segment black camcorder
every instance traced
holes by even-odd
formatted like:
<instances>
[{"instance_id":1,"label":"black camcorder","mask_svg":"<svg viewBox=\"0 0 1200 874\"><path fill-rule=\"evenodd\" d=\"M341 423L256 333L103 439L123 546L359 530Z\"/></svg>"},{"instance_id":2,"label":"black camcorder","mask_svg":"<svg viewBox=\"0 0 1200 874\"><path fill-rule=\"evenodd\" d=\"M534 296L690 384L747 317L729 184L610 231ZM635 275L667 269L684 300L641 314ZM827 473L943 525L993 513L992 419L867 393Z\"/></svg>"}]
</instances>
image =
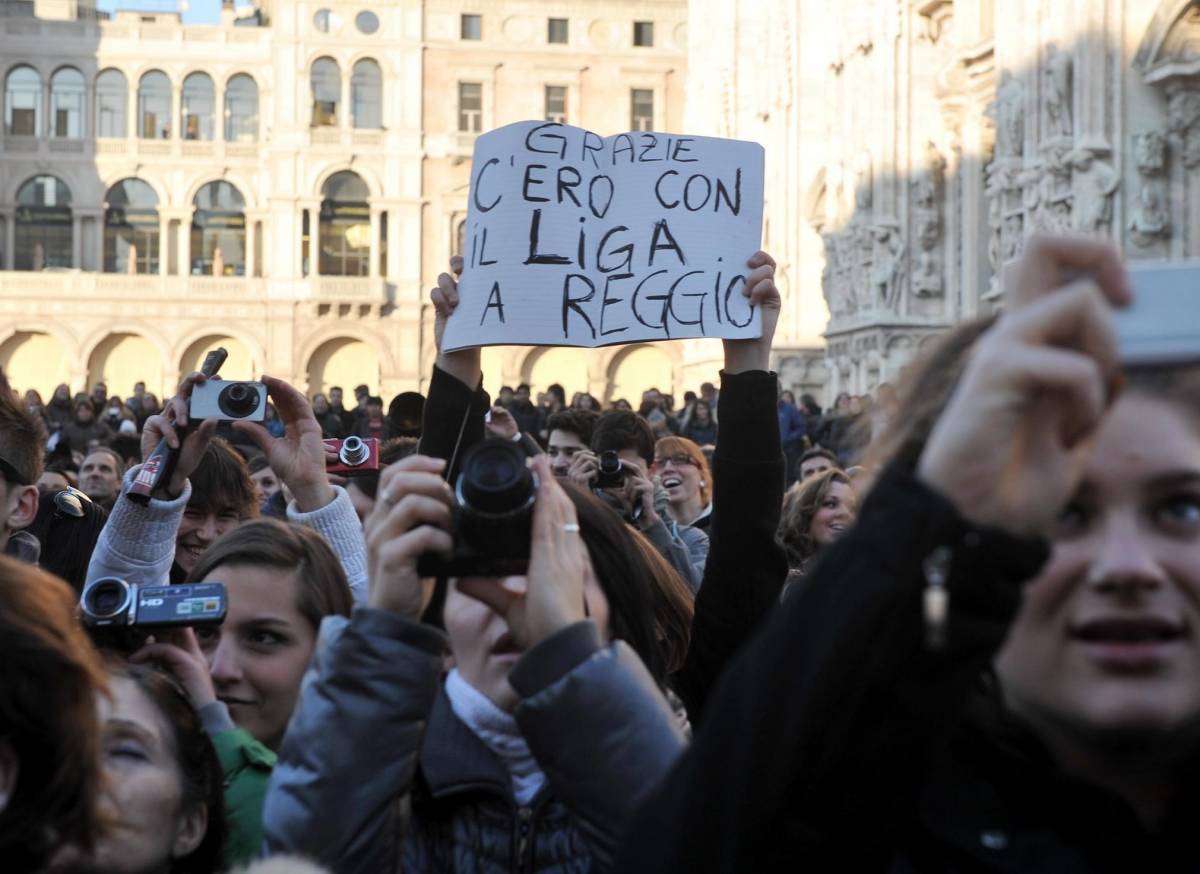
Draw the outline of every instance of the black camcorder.
<instances>
[{"instance_id":1,"label":"black camcorder","mask_svg":"<svg viewBox=\"0 0 1200 874\"><path fill-rule=\"evenodd\" d=\"M418 562L418 572L425 577L507 576L524 574L528 567L531 538L532 517L538 486L537 478L526 464L527 456L521 447L511 441L491 437L475 445L465 454L454 491L453 521L454 551L450 557L431 554L423 555Z\"/></svg>"},{"instance_id":2,"label":"black camcorder","mask_svg":"<svg viewBox=\"0 0 1200 874\"><path fill-rule=\"evenodd\" d=\"M107 577L93 581L84 588L80 601L80 614L83 625L98 646L129 651L138 648L148 635L161 630L183 627L209 627L221 625L226 617L228 602L225 586L221 583L139 586L116 577Z\"/></svg>"}]
</instances>

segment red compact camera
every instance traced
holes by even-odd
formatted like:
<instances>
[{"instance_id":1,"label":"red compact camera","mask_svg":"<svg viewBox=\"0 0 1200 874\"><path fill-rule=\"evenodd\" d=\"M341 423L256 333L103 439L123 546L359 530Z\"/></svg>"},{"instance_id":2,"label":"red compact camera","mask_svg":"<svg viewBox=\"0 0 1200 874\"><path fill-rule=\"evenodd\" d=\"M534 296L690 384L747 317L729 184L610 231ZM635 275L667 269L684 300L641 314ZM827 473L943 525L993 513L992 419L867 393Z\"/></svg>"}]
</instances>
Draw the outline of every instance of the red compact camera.
<instances>
[{"instance_id":1,"label":"red compact camera","mask_svg":"<svg viewBox=\"0 0 1200 874\"><path fill-rule=\"evenodd\" d=\"M348 476L371 474L379 472L379 440L375 438L364 439L354 436L341 439L325 439L323 442L327 450L336 453L338 458L337 462L327 462L326 469L327 473Z\"/></svg>"}]
</instances>

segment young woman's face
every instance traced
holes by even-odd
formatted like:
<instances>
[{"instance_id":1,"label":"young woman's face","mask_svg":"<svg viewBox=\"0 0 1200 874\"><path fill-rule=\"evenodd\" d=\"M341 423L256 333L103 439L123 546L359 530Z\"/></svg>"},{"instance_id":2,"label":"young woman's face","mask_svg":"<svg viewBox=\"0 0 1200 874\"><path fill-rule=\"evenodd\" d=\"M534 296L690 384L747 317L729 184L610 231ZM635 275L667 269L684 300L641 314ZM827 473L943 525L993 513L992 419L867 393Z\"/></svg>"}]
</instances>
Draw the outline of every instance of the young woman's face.
<instances>
[{"instance_id":1,"label":"young woman's face","mask_svg":"<svg viewBox=\"0 0 1200 874\"><path fill-rule=\"evenodd\" d=\"M707 402L701 401L697 401L695 408L695 418L700 423L705 424L710 420L711 410Z\"/></svg>"},{"instance_id":2,"label":"young woman's face","mask_svg":"<svg viewBox=\"0 0 1200 874\"><path fill-rule=\"evenodd\" d=\"M299 581L295 572L287 573L273 567L223 564L208 574L202 582L224 582L228 592L228 613L223 626L197 635L209 660L210 672L218 698L226 703L233 721L271 749L278 747L295 706L301 682L315 648L316 632L298 609Z\"/></svg>"},{"instance_id":3,"label":"young woman's face","mask_svg":"<svg viewBox=\"0 0 1200 874\"><path fill-rule=\"evenodd\" d=\"M465 680L503 710L510 712L515 709L519 697L508 682L508 674L523 652L515 642L503 617L478 600L458 592L457 580L452 580L448 588L443 617L455 663ZM599 627L602 638L611 638L608 602L599 585L589 576L584 593L589 618ZM501 579L500 584L513 592L524 593L526 589L525 576L513 576Z\"/></svg>"},{"instance_id":4,"label":"young woman's face","mask_svg":"<svg viewBox=\"0 0 1200 874\"><path fill-rule=\"evenodd\" d=\"M665 454L655 457L654 472L659 478L662 485L667 492L669 501L674 504L700 498L702 475L699 468L686 453L677 452L670 455Z\"/></svg>"},{"instance_id":5,"label":"young woman's face","mask_svg":"<svg viewBox=\"0 0 1200 874\"><path fill-rule=\"evenodd\" d=\"M1200 435L1195 422L1167 403L1131 393L1118 402L1101 429L1081 485L1051 534L1052 555L1040 574L1024 587L1023 605L995 662L1008 705L1050 741L1116 742L1177 737L1200 724Z\"/></svg>"},{"instance_id":6,"label":"young woman's face","mask_svg":"<svg viewBox=\"0 0 1200 874\"><path fill-rule=\"evenodd\" d=\"M207 813L202 804L184 810L182 774L179 769L171 731L153 701L130 679L116 676L110 686L111 698L101 696L97 703L102 730L101 753L107 788L101 800L102 810L110 824L101 835L95 849L95 870L108 874L138 874L149 871L166 871L171 860L191 853L201 842L207 828Z\"/></svg>"},{"instance_id":7,"label":"young woman's face","mask_svg":"<svg viewBox=\"0 0 1200 874\"><path fill-rule=\"evenodd\" d=\"M818 547L825 547L841 536L855 521L857 510L857 499L852 488L845 483L834 481L829 486L810 524L809 534Z\"/></svg>"},{"instance_id":8,"label":"young woman's face","mask_svg":"<svg viewBox=\"0 0 1200 874\"><path fill-rule=\"evenodd\" d=\"M266 467L249 475L255 485L259 504L265 503L280 490L281 484L279 479L270 467Z\"/></svg>"}]
</instances>

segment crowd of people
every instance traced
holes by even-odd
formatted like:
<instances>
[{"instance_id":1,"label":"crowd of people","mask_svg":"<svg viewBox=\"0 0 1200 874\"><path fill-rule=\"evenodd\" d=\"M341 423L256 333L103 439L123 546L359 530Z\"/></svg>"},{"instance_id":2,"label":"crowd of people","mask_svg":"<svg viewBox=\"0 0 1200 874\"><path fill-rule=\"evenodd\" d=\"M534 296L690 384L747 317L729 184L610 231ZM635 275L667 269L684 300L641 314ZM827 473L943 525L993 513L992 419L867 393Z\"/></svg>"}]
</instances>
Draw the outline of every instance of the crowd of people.
<instances>
[{"instance_id":1,"label":"crowd of people","mask_svg":"<svg viewBox=\"0 0 1200 874\"><path fill-rule=\"evenodd\" d=\"M388 405L361 385L348 409L340 388L309 398L281 379L262 377L271 406L264 422L191 418L188 399L208 378L190 373L163 404L138 385L129 398L58 388L48 403L0 384L0 842L10 870L102 874L261 872L1087 871L1192 870L1189 821L1200 732L1200 372L1183 366L1122 370L1110 312L1131 299L1118 253L1099 241L1034 237L1014 272L1005 313L960 325L874 398L841 396L826 413L806 394L797 405L769 368L780 299L769 254L751 257L743 293L762 314L761 338L725 341L721 381L676 400L656 390L608 406L555 385L534 400L527 385L486 393L478 347L439 353L425 395L401 394ZM92 594L118 579L135 592L130 611L222 584L224 621L97 623ZM378 438L378 470L329 472L339 459L330 439ZM456 258L432 291L437 341L458 304ZM159 472L152 454L165 441L172 460Z\"/></svg>"}]
</instances>

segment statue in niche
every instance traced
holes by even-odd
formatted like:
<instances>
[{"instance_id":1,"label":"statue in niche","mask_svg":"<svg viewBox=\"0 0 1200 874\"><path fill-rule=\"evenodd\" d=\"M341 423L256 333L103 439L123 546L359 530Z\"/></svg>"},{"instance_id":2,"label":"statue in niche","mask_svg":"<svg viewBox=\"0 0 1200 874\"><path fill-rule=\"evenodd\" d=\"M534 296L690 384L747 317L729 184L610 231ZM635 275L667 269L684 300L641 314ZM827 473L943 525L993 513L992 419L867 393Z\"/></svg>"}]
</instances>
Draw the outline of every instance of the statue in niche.
<instances>
[{"instance_id":1,"label":"statue in niche","mask_svg":"<svg viewBox=\"0 0 1200 874\"><path fill-rule=\"evenodd\" d=\"M1170 209L1164 175L1166 169L1167 151L1166 137L1157 130L1133 135L1134 156L1141 183L1128 225L1130 236L1135 244L1143 248L1151 246L1157 241L1166 239L1171 235Z\"/></svg>"},{"instance_id":2,"label":"statue in niche","mask_svg":"<svg viewBox=\"0 0 1200 874\"><path fill-rule=\"evenodd\" d=\"M925 167L913 183L913 198L917 248L912 286L918 296L940 295L943 289L942 262L935 250L942 237L941 203L946 161L933 143L929 141L925 153Z\"/></svg>"},{"instance_id":3,"label":"statue in niche","mask_svg":"<svg viewBox=\"0 0 1200 874\"><path fill-rule=\"evenodd\" d=\"M1072 152L1067 156L1075 171L1072 176L1075 192L1074 202L1075 224L1077 229L1092 233L1111 234L1113 196L1120 184L1120 177L1111 165L1095 157L1090 151L1081 149Z\"/></svg>"},{"instance_id":4,"label":"statue in niche","mask_svg":"<svg viewBox=\"0 0 1200 874\"><path fill-rule=\"evenodd\" d=\"M988 213L989 232L988 247L988 260L993 275L997 275L1001 262L1002 217L1000 200L998 196L992 196L989 202Z\"/></svg>"},{"instance_id":5,"label":"statue in niche","mask_svg":"<svg viewBox=\"0 0 1200 874\"><path fill-rule=\"evenodd\" d=\"M1167 85L1166 91L1168 98L1168 128L1170 132L1180 138L1182 145L1182 159L1184 166L1190 169L1200 165L1200 130L1197 130L1197 124L1200 120L1200 94L1194 82L1185 82L1178 80L1171 80Z\"/></svg>"},{"instance_id":6,"label":"statue in niche","mask_svg":"<svg viewBox=\"0 0 1200 874\"><path fill-rule=\"evenodd\" d=\"M873 202L873 170L871 154L863 150L858 156L855 166L855 205L857 210L866 211L871 209Z\"/></svg>"},{"instance_id":7,"label":"statue in niche","mask_svg":"<svg viewBox=\"0 0 1200 874\"><path fill-rule=\"evenodd\" d=\"M929 249L922 249L918 257L917 263L912 282L914 293L919 297L932 297L941 296L944 290L944 283L942 265L940 259L936 253Z\"/></svg>"},{"instance_id":8,"label":"statue in niche","mask_svg":"<svg viewBox=\"0 0 1200 874\"><path fill-rule=\"evenodd\" d=\"M1044 92L1043 96L1047 119L1046 133L1048 138L1070 138L1073 132L1072 113L1072 60L1068 53L1060 51L1053 43L1047 47L1043 78Z\"/></svg>"},{"instance_id":9,"label":"statue in niche","mask_svg":"<svg viewBox=\"0 0 1200 874\"><path fill-rule=\"evenodd\" d=\"M873 303L894 311L898 300L905 259L904 247L897 230L893 227L886 225L877 225L872 230L874 245L870 277L870 284L875 293L873 297Z\"/></svg>"},{"instance_id":10,"label":"statue in niche","mask_svg":"<svg viewBox=\"0 0 1200 874\"><path fill-rule=\"evenodd\" d=\"M1002 75L1001 83L997 90L995 108L997 137L996 158L1020 157L1024 151L1024 90L1019 81L1006 71Z\"/></svg>"},{"instance_id":11,"label":"statue in niche","mask_svg":"<svg viewBox=\"0 0 1200 874\"><path fill-rule=\"evenodd\" d=\"M1021 253L1023 245L1023 218L1019 215L1010 215L1005 218L1002 226L1000 252L1002 264L1015 258Z\"/></svg>"}]
</instances>

